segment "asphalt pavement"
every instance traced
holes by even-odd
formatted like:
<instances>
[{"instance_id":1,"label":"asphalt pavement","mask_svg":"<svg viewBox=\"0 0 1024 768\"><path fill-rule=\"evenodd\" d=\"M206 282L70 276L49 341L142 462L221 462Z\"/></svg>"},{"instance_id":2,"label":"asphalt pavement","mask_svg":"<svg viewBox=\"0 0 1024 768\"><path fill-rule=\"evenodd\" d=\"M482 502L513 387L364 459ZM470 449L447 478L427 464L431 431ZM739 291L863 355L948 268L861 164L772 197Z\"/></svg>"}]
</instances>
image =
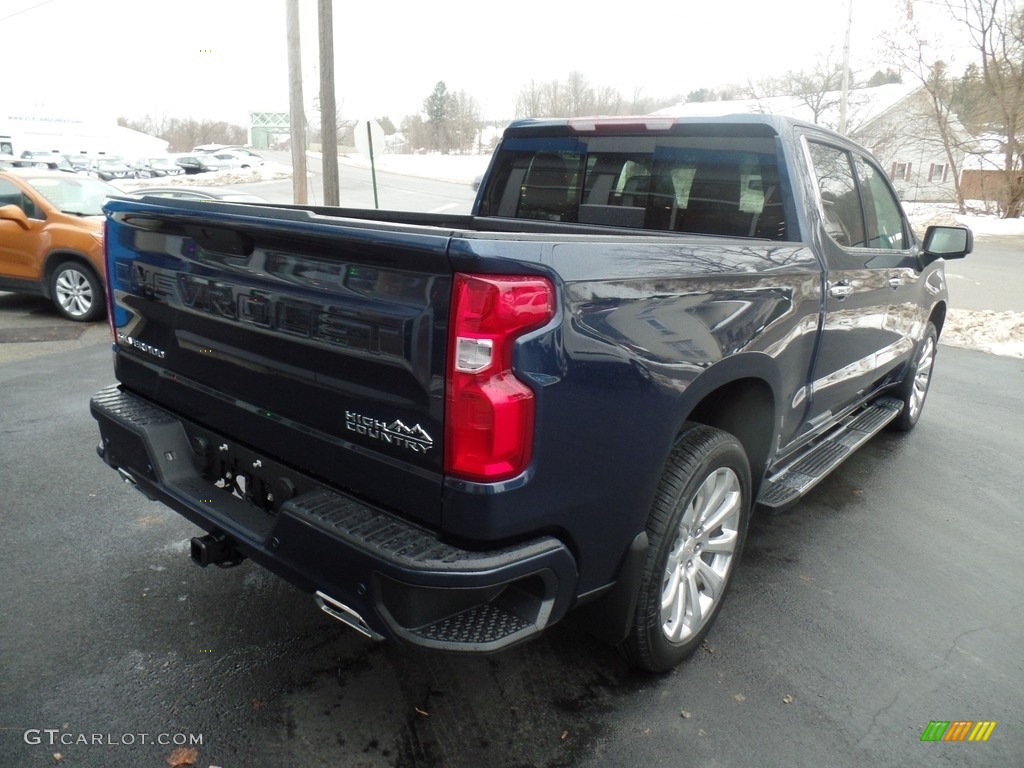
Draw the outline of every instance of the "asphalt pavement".
<instances>
[{"instance_id":1,"label":"asphalt pavement","mask_svg":"<svg viewBox=\"0 0 1024 768\"><path fill-rule=\"evenodd\" d=\"M978 236L975 241L975 251L963 259L946 262L946 273L950 296L950 307L958 309L1024 313L1024 238L1017 236Z\"/></svg>"},{"instance_id":2,"label":"asphalt pavement","mask_svg":"<svg viewBox=\"0 0 1024 768\"><path fill-rule=\"evenodd\" d=\"M569 620L529 645L485 659L448 656L367 642L317 611L310 597L248 562L233 570L200 569L188 559L188 539L198 531L183 519L125 486L94 454L98 431L88 412L88 398L113 380L107 323L81 325L63 320L43 299L0 293L0 766L161 767L182 759L204 768L343 766L406 768L707 767L1024 766L1024 517L1020 505L1024 463L1023 360L942 346L924 417L911 435L878 435L789 513L755 518L733 592L702 650L665 677L637 674ZM1023 296L1018 241L1010 239L993 252L984 240L974 255L950 268L954 304ZM933 721L996 723L986 742L921 741Z\"/></svg>"}]
</instances>

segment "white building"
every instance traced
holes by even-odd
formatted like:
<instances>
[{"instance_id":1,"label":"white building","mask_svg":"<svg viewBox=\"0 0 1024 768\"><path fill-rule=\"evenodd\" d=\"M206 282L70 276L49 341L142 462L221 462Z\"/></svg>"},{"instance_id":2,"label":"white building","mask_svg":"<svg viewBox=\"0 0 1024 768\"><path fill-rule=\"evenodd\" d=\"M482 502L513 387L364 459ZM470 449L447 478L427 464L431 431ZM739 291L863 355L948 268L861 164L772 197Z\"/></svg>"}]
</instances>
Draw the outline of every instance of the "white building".
<instances>
[{"instance_id":1,"label":"white building","mask_svg":"<svg viewBox=\"0 0 1024 768\"><path fill-rule=\"evenodd\" d=\"M130 159L167 154L168 142L118 125L115 121L44 113L37 110L9 111L0 112L0 144L10 144L12 154L18 157L24 150L39 151L53 151L61 154L116 155Z\"/></svg>"},{"instance_id":2,"label":"white building","mask_svg":"<svg viewBox=\"0 0 1024 768\"><path fill-rule=\"evenodd\" d=\"M954 173L939 135L926 93L920 85L890 84L876 87L851 90L848 95L847 134L871 150L889 176L902 199L910 201L955 201ZM839 91L820 94L818 115L808 104L808 100L788 96L728 101L683 103L655 113L676 116L706 116L745 113L762 113L783 115L837 129L839 121ZM964 147L970 134L952 117L952 129L957 140L954 156L955 168L962 168L965 157Z\"/></svg>"}]
</instances>

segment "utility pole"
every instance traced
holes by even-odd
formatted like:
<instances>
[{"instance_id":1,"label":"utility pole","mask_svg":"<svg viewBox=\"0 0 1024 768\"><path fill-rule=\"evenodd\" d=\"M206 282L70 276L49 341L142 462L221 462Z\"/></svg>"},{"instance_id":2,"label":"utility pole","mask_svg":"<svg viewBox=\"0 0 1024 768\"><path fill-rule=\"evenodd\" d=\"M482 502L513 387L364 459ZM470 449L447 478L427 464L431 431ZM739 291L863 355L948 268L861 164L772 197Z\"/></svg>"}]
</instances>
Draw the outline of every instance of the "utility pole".
<instances>
[{"instance_id":1,"label":"utility pole","mask_svg":"<svg viewBox=\"0 0 1024 768\"><path fill-rule=\"evenodd\" d=\"M286 0L287 18L287 37L289 84L290 135L293 175L293 199L296 204L307 204L306 132L302 83L302 68L300 44L298 0Z\"/></svg>"},{"instance_id":2,"label":"utility pole","mask_svg":"<svg viewBox=\"0 0 1024 768\"><path fill-rule=\"evenodd\" d=\"M845 135L847 131L847 116L848 96L850 76L850 41L852 22L852 18L853 0L848 0L848 11L844 42L843 53L842 83L841 90L840 112L838 132Z\"/></svg>"},{"instance_id":3,"label":"utility pole","mask_svg":"<svg viewBox=\"0 0 1024 768\"><path fill-rule=\"evenodd\" d=\"M319 53L320 59L320 102L323 182L323 196L325 205L337 206L340 202L335 89L334 70L333 19L332 5L334 0L318 0Z\"/></svg>"}]
</instances>

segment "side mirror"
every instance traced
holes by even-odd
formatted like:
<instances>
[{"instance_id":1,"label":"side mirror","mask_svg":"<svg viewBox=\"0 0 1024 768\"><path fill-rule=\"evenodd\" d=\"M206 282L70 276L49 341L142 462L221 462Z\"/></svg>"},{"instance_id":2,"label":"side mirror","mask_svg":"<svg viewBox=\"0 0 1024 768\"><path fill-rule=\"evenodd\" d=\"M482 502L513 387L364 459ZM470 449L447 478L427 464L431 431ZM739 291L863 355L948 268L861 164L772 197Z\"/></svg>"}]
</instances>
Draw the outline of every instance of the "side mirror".
<instances>
[{"instance_id":1,"label":"side mirror","mask_svg":"<svg viewBox=\"0 0 1024 768\"><path fill-rule=\"evenodd\" d=\"M969 228L952 226L929 226L926 231L924 239L923 249L926 259L930 262L939 258L946 259L953 259L962 258L973 251L973 234Z\"/></svg>"},{"instance_id":2,"label":"side mirror","mask_svg":"<svg viewBox=\"0 0 1024 768\"><path fill-rule=\"evenodd\" d=\"M18 205L8 205L0 206L0 220L7 220L16 222L22 229L27 230L30 228L29 221L24 211Z\"/></svg>"}]
</instances>

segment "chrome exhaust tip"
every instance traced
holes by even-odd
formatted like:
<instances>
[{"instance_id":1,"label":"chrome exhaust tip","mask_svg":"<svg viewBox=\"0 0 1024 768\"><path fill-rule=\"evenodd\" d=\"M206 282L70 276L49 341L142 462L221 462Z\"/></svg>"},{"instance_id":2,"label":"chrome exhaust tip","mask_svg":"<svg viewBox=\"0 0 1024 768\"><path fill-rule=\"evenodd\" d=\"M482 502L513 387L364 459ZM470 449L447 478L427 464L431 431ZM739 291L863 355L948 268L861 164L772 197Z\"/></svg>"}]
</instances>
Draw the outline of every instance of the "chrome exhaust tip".
<instances>
[{"instance_id":1,"label":"chrome exhaust tip","mask_svg":"<svg viewBox=\"0 0 1024 768\"><path fill-rule=\"evenodd\" d=\"M366 638L377 641L383 641L384 637L370 628L366 621L355 611L349 607L318 590L315 594L315 600L320 609L336 620L348 626Z\"/></svg>"}]
</instances>

